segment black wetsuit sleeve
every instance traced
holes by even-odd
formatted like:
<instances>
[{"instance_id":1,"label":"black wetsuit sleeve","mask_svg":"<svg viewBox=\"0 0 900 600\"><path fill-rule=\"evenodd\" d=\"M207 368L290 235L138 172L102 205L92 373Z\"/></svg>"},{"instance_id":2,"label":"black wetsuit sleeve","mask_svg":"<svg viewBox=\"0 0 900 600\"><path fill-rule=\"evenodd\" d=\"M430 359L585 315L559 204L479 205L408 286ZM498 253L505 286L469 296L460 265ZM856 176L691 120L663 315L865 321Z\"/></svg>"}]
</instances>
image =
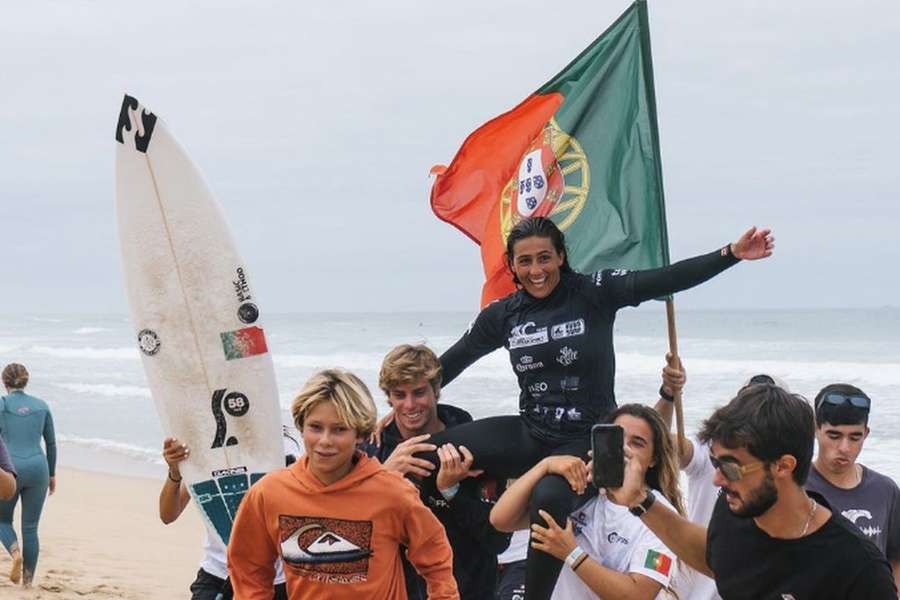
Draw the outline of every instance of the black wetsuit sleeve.
<instances>
[{"instance_id":1,"label":"black wetsuit sleeve","mask_svg":"<svg viewBox=\"0 0 900 600\"><path fill-rule=\"evenodd\" d=\"M662 268L634 272L634 299L638 303L688 289L707 281L740 261L729 252L723 253L721 249L710 253L684 260Z\"/></svg>"},{"instance_id":2,"label":"black wetsuit sleeve","mask_svg":"<svg viewBox=\"0 0 900 600\"><path fill-rule=\"evenodd\" d=\"M509 545L511 534L497 531L491 524L489 518L493 503L481 499L476 478L461 483L462 487L455 497L448 503L453 518L463 531L467 531L476 542L486 547L494 554L504 551Z\"/></svg>"},{"instance_id":3,"label":"black wetsuit sleeve","mask_svg":"<svg viewBox=\"0 0 900 600\"><path fill-rule=\"evenodd\" d=\"M457 342L441 355L440 360L442 368L442 387L447 385L469 366L483 356L495 350L503 345L502 326L504 309L502 302L495 302L482 310L469 329Z\"/></svg>"}]
</instances>

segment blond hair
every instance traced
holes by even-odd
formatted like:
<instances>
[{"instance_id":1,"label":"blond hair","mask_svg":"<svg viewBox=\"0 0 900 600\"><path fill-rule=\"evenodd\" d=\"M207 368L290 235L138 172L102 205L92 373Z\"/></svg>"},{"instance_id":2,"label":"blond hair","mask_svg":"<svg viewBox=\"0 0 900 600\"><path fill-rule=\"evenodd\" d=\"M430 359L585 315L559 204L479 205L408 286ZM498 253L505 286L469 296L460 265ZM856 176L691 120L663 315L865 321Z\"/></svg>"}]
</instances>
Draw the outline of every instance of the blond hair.
<instances>
[{"instance_id":1,"label":"blond hair","mask_svg":"<svg viewBox=\"0 0 900 600\"><path fill-rule=\"evenodd\" d=\"M390 390L399 386L412 383L424 377L432 388L435 398L439 397L442 379L442 368L438 358L432 350L423 344L416 345L402 344L389 351L383 361L379 376L379 386L386 394L390 395Z\"/></svg>"},{"instance_id":2,"label":"blond hair","mask_svg":"<svg viewBox=\"0 0 900 600\"><path fill-rule=\"evenodd\" d=\"M2 376L3 384L9 389L22 389L26 387L29 379L29 374L27 370L22 364L16 363L10 363L3 369Z\"/></svg>"},{"instance_id":3,"label":"blond hair","mask_svg":"<svg viewBox=\"0 0 900 600\"><path fill-rule=\"evenodd\" d=\"M301 431L308 414L321 403L326 402L332 403L341 420L361 436L368 436L373 430L376 422L377 412L369 390L363 381L353 374L342 369L335 368L323 370L311 376L292 403L291 411L295 426Z\"/></svg>"}]
</instances>

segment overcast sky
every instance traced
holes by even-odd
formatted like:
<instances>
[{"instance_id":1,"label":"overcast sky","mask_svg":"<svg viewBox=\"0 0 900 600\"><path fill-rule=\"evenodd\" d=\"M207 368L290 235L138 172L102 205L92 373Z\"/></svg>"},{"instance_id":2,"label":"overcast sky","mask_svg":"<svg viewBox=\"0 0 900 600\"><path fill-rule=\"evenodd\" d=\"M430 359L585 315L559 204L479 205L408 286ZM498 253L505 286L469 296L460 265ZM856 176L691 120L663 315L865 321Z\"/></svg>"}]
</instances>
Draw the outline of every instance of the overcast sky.
<instances>
[{"instance_id":1,"label":"overcast sky","mask_svg":"<svg viewBox=\"0 0 900 600\"><path fill-rule=\"evenodd\" d=\"M477 246L430 213L428 168L451 160L463 138L482 123L515 105L564 67L629 5L624 0L547 2L491 0L344 2L141 2L67 0L6 5L0 25L0 215L3 265L0 312L126 312L114 210L114 131L123 92L129 92L164 119L204 173L234 229L258 294L269 311L476 310L482 280ZM671 253L677 259L712 250L753 224L772 226L778 241L775 258L738 267L714 282L679 297L681 308L774 307L870 307L899 304L900 224L898 150L900 135L900 4L893 0L650 1L650 17Z\"/></svg>"}]
</instances>

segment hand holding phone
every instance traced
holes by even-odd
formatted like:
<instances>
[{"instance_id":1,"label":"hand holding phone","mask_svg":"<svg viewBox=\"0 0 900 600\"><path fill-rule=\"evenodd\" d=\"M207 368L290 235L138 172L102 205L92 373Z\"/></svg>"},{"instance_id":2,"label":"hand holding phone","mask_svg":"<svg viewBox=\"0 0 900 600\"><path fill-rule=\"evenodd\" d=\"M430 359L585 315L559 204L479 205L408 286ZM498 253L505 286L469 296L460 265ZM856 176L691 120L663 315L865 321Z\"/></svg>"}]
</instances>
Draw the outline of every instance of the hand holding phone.
<instances>
[{"instance_id":1,"label":"hand holding phone","mask_svg":"<svg viewBox=\"0 0 900 600\"><path fill-rule=\"evenodd\" d=\"M594 485L598 488L616 488L621 487L624 481L624 431L621 426L610 424L597 424L592 427L591 434L592 458L592 476Z\"/></svg>"}]
</instances>

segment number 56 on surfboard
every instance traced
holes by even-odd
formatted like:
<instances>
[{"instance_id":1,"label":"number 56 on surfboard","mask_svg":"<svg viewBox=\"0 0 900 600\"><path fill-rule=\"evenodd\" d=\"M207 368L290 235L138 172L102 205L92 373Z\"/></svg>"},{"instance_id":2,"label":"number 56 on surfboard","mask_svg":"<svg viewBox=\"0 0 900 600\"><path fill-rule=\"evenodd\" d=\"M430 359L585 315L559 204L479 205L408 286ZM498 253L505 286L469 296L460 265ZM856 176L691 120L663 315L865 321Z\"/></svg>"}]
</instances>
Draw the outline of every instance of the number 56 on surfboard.
<instances>
[{"instance_id":1,"label":"number 56 on surfboard","mask_svg":"<svg viewBox=\"0 0 900 600\"><path fill-rule=\"evenodd\" d=\"M261 319L261 305L222 211L195 165L162 120L127 94L123 100L116 127L116 200L123 269L137 345L164 432L187 443L192 451L180 470L212 533L227 544L238 504L250 485L267 472L284 466L280 409L273 365Z\"/></svg>"}]
</instances>

